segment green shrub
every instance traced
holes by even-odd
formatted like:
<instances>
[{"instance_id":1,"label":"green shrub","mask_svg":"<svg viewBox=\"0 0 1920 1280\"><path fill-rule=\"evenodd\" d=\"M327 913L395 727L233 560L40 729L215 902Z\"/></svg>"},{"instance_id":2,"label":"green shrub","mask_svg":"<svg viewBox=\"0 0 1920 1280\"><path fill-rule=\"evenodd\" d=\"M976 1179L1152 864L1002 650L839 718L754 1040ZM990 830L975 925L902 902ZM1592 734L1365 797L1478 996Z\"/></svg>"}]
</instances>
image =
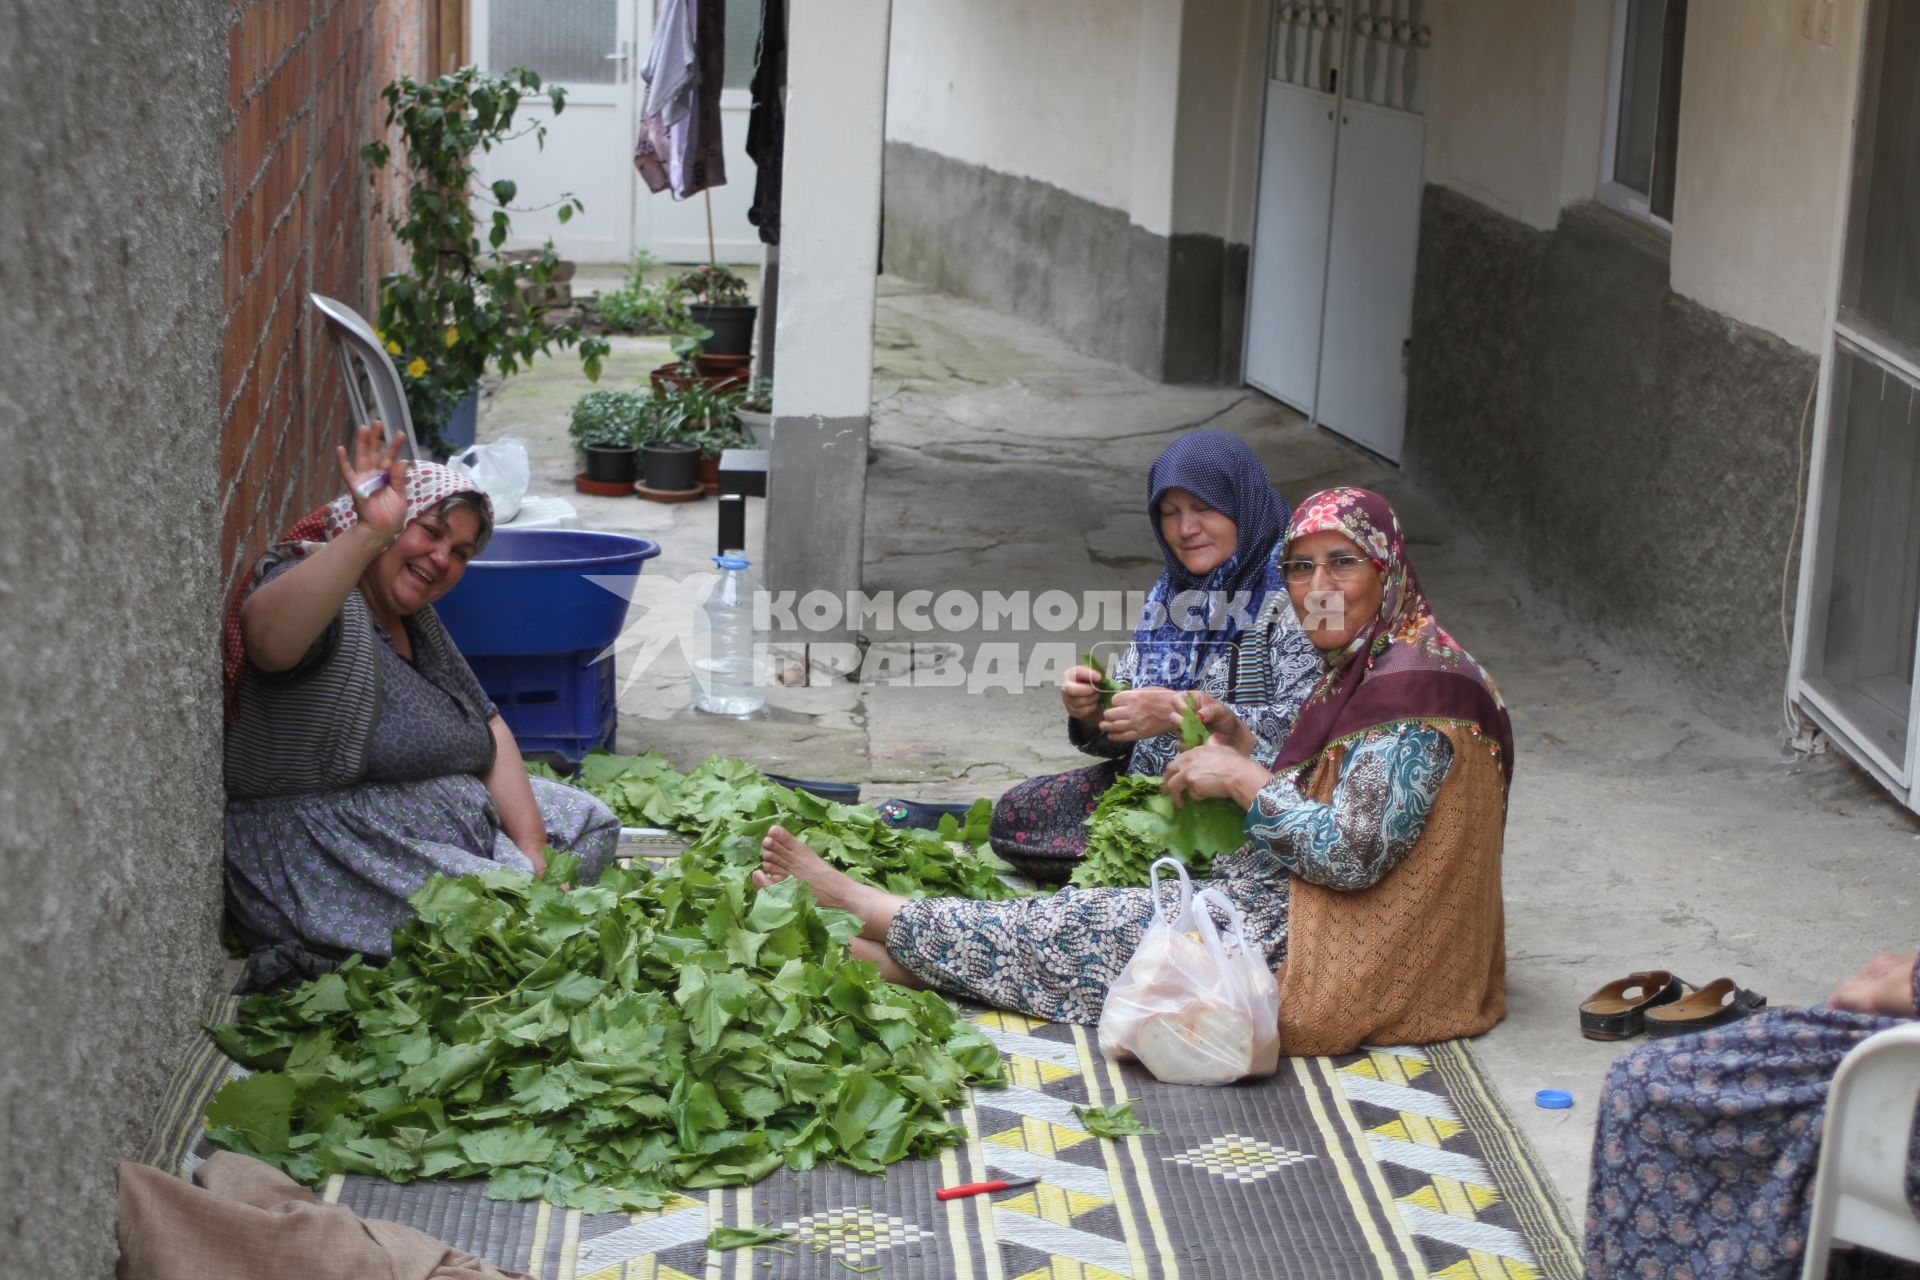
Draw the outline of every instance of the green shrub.
<instances>
[{"instance_id":1,"label":"green shrub","mask_svg":"<svg viewBox=\"0 0 1920 1280\"><path fill-rule=\"evenodd\" d=\"M573 407L568 435L577 449L591 443L631 444L640 442L645 435L650 415L648 399L632 392L616 390L598 390L581 397Z\"/></svg>"},{"instance_id":2,"label":"green shrub","mask_svg":"<svg viewBox=\"0 0 1920 1280\"><path fill-rule=\"evenodd\" d=\"M648 282L648 274L657 264L651 254L642 251L636 254L629 265L624 283L619 287L602 293L594 303L594 309L602 321L619 332L643 336L683 333L689 324L685 298L672 281Z\"/></svg>"}]
</instances>

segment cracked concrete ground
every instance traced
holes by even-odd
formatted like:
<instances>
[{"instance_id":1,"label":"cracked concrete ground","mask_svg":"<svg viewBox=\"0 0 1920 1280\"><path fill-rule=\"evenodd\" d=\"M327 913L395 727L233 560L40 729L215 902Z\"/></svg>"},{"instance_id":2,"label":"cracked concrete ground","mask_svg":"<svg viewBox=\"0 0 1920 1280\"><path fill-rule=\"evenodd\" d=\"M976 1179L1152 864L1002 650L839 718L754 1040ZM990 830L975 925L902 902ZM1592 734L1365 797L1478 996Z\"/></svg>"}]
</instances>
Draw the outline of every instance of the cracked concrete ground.
<instances>
[{"instance_id":1,"label":"cracked concrete ground","mask_svg":"<svg viewBox=\"0 0 1920 1280\"><path fill-rule=\"evenodd\" d=\"M1698 983L1724 974L1784 1005L1816 1002L1876 951L1911 948L1920 824L1834 756L1788 757L1774 742L1736 735L1689 708L1685 691L1589 639L1493 547L1470 539L1398 471L1250 390L1165 387L1068 349L1043 330L898 281L884 280L878 310L871 466L865 520L866 591L1144 590L1160 563L1144 514L1144 475L1153 455L1179 432L1208 423L1246 438L1289 501L1332 482L1370 485L1397 503L1435 611L1501 682L1518 742L1505 852L1509 1017L1475 1046L1580 1219L1593 1118L1605 1067L1626 1047L1581 1040L1575 1008L1593 987L1639 968L1667 967ZM571 495L565 411L586 386L558 360L506 384L486 405L482 437L513 430L532 448L535 490L574 497L586 527L632 531L661 542L665 553L647 567L622 659L620 750L658 749L684 767L715 751L805 776L861 781L872 798L993 796L1021 778L1085 763L1066 743L1058 697L1051 685L1022 692L828 683L775 690L763 719L719 720L690 711L686 664L676 649L640 660L688 598L675 586L707 568L715 537L712 502L673 506ZM1086 645L1124 632L942 630L869 638L927 644ZM664 341L619 339L603 385L616 385L667 359ZM1573 1111L1539 1111L1531 1098L1543 1086L1572 1091ZM763 503L749 502L749 550L761 547ZM1730 643L1781 643L1764 625ZM1755 601L1755 617L1769 618L1774 601Z\"/></svg>"}]
</instances>

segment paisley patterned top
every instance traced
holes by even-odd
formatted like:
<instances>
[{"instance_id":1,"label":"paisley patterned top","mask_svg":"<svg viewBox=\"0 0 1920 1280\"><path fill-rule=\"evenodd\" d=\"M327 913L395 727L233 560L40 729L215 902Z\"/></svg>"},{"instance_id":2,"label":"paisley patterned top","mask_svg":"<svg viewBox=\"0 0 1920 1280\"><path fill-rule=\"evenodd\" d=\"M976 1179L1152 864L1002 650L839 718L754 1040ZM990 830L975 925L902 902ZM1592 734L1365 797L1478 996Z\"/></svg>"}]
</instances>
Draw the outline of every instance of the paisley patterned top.
<instances>
[{"instance_id":1,"label":"paisley patterned top","mask_svg":"<svg viewBox=\"0 0 1920 1280\"><path fill-rule=\"evenodd\" d=\"M1254 629L1241 635L1239 645L1214 653L1189 687L1227 703L1255 737L1254 760L1269 767L1292 727L1296 713L1324 670L1320 653L1305 634L1284 591L1270 596ZM1127 757L1126 773L1160 775L1180 750L1178 733L1169 732L1129 744L1116 742L1101 733L1089 734L1069 718L1069 741L1087 753L1112 758ZM1235 668L1249 666L1250 649L1261 644L1265 647L1264 696L1249 697L1248 683ZM1116 682L1134 685L1141 663L1137 644L1130 644L1108 673Z\"/></svg>"},{"instance_id":2,"label":"paisley patterned top","mask_svg":"<svg viewBox=\"0 0 1920 1280\"><path fill-rule=\"evenodd\" d=\"M1322 804L1304 797L1298 785L1299 771L1278 775L1258 793L1244 825L1249 838L1265 846L1288 871L1310 882L1345 892L1374 886L1411 851L1423 833L1430 808L1453 762L1453 747L1439 729L1427 724L1412 723L1382 730L1357 742L1343 761L1331 804Z\"/></svg>"}]
</instances>

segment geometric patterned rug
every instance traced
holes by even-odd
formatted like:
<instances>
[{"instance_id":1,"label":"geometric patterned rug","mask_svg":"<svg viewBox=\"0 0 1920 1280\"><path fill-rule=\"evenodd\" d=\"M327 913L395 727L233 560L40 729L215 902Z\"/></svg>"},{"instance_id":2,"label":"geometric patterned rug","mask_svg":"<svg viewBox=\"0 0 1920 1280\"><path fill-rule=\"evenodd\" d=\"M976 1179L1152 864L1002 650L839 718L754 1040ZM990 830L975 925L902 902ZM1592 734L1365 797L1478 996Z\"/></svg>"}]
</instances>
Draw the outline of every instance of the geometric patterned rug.
<instances>
[{"instance_id":1,"label":"geometric patterned rug","mask_svg":"<svg viewBox=\"0 0 1920 1280\"><path fill-rule=\"evenodd\" d=\"M1564 1205L1464 1040L1282 1061L1276 1076L1219 1089L1161 1084L1137 1064L1104 1060L1090 1029L973 1007L967 1013L1000 1048L1009 1087L974 1091L953 1119L965 1123L966 1141L932 1159L898 1162L877 1178L832 1165L797 1174L782 1168L753 1186L691 1193L653 1212L588 1215L542 1202L488 1201L478 1180L395 1183L366 1175L334 1176L322 1194L366 1217L397 1221L505 1267L548 1280L761 1280L869 1276L890 1280L1254 1280L1283 1276L1335 1280L1580 1280L1579 1245ZM203 1033L175 1076L142 1161L187 1176L211 1151L200 1120L214 1091L239 1071ZM1106 1141L1086 1133L1071 1108L1131 1100L1136 1118L1159 1134ZM709 1254L702 1242L715 1226L783 1226L795 1234L779 1245ZM942 1203L937 1188L998 1178L1038 1177L1036 1186ZM685 845L664 833L627 832L622 846L649 861L675 856ZM205 1021L230 1022L240 998L224 996Z\"/></svg>"},{"instance_id":2,"label":"geometric patterned rug","mask_svg":"<svg viewBox=\"0 0 1920 1280\"><path fill-rule=\"evenodd\" d=\"M1273 1277L1469 1280L1578 1280L1577 1242L1560 1201L1464 1042L1369 1050L1335 1058L1286 1058L1271 1079L1215 1089L1160 1084L1138 1066L1103 1060L1089 1029L976 1008L969 1015L1000 1047L1010 1087L974 1091L960 1114L968 1140L933 1159L898 1163L879 1179L834 1166L798 1174L783 1168L754 1186L693 1193L651 1213L588 1215L538 1202L490 1202L476 1181L395 1183L360 1175L333 1178L323 1194L365 1216L399 1221L504 1266L550 1280L704 1280L871 1275L916 1280L1127 1280ZM217 1085L237 1070L205 1038L180 1075L145 1160L186 1175L209 1151L197 1121ZM1156 1135L1107 1141L1088 1134L1071 1113L1073 1104L1106 1105L1126 1099ZM718 1225L784 1226L796 1234L780 1246L708 1254L702 1241ZM936 1188L997 1177L1041 1179L1036 1186L942 1203ZM224 1021L235 1002L229 997L209 1020Z\"/></svg>"}]
</instances>

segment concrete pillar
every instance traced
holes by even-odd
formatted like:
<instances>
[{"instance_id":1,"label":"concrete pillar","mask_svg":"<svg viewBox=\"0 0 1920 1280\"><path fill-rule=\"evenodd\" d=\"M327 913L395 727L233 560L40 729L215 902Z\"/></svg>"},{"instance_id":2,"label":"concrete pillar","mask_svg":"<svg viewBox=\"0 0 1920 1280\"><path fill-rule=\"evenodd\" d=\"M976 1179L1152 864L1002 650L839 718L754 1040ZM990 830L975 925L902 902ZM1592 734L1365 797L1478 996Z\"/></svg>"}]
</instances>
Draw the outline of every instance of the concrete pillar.
<instances>
[{"instance_id":1,"label":"concrete pillar","mask_svg":"<svg viewBox=\"0 0 1920 1280\"><path fill-rule=\"evenodd\" d=\"M890 0L809 0L791 13L776 342L779 354L768 492L765 583L774 591L826 589L842 596L861 585L866 461L869 433Z\"/></svg>"}]
</instances>

